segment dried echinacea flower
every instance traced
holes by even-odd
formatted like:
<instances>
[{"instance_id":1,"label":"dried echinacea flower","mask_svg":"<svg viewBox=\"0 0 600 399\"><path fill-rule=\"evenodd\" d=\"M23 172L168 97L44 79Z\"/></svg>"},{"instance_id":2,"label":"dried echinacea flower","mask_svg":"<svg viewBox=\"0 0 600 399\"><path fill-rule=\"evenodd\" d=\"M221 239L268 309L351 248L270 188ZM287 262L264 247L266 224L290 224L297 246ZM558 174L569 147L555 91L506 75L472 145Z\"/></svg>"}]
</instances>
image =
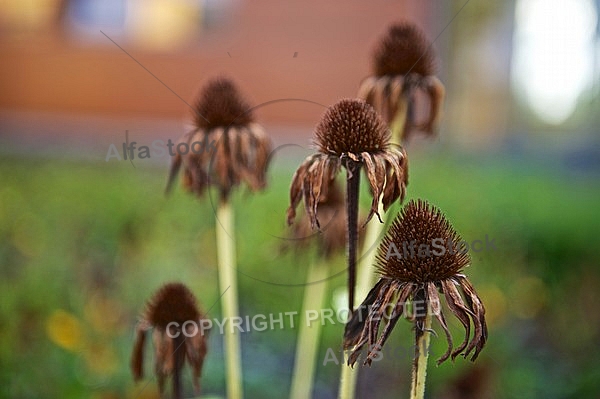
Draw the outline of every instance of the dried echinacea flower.
<instances>
[{"instance_id":1,"label":"dried echinacea flower","mask_svg":"<svg viewBox=\"0 0 600 399\"><path fill-rule=\"evenodd\" d=\"M368 344L368 353L364 364L369 364L382 348L400 317L407 314L407 303L412 303L412 315L418 344L425 331L430 330L425 320L434 316L440 324L447 338L448 348L438 361L438 365L449 357L454 358L461 353L465 358L472 353L471 360L475 360L486 343L487 331L484 306L472 285L461 270L471 262L466 248L458 245L462 240L440 211L426 202L421 200L409 202L391 225L379 248L377 259L377 267L381 277L360 307L352 316L345 329L344 348L351 350L348 363L354 365L362 349ZM445 297L448 309L465 327L465 340L455 349L441 306L440 293ZM379 335L379 327L383 320L385 325ZM471 322L475 333L470 339Z\"/></svg>"},{"instance_id":2,"label":"dried echinacea flower","mask_svg":"<svg viewBox=\"0 0 600 399\"><path fill-rule=\"evenodd\" d=\"M349 309L353 309L358 231L358 203L360 176L360 170L364 166L373 197L370 211L365 223L376 213L379 218L378 205L381 198L385 211L397 199L403 200L408 179L407 172L407 157L403 148L389 143L390 133L385 124L373 108L364 101L356 99L344 99L328 108L315 130L315 142L318 152L306 158L293 176L290 191L290 205L287 211L288 224L292 223L296 214L295 208L303 198L305 209L312 228L321 226L317 217L317 207L323 191L335 178L343 165L347 173L346 205L348 249L349 289Z\"/></svg>"},{"instance_id":3,"label":"dried echinacea flower","mask_svg":"<svg viewBox=\"0 0 600 399\"><path fill-rule=\"evenodd\" d=\"M262 189L266 186L266 170L271 147L270 139L262 127L255 122L250 107L242 97L234 83L230 79L219 78L211 81L202 89L194 108L194 121L195 129L185 135L174 145L173 156L167 189L169 191L181 166L184 166L183 184L186 189L200 196L210 184L219 188L222 200L226 200L233 188L244 182L253 192Z\"/></svg>"},{"instance_id":4,"label":"dried echinacea flower","mask_svg":"<svg viewBox=\"0 0 600 399\"><path fill-rule=\"evenodd\" d=\"M373 75L363 80L360 86L358 96L374 106L377 111L381 113L385 120L395 131L397 123L401 136L400 141L405 143L414 130L420 130L432 136L437 130L441 116L441 109L445 92L444 86L435 75L435 65L436 61L431 44L426 38L421 29L412 23L403 22L392 25L377 45L374 55ZM416 105L415 95L417 91L422 92L428 100L429 104L428 116L424 122L415 121Z\"/></svg>"},{"instance_id":5,"label":"dried echinacea flower","mask_svg":"<svg viewBox=\"0 0 600 399\"><path fill-rule=\"evenodd\" d=\"M308 217L302 217L293 225L292 236L295 247L303 249L307 247L311 244L316 244L320 255L326 258L331 257L346 249L346 230L345 207L345 201L343 192L336 181L334 180L327 184L321 192L317 207L317 211L322 222L320 232L315 232Z\"/></svg>"},{"instance_id":6,"label":"dried echinacea flower","mask_svg":"<svg viewBox=\"0 0 600 399\"><path fill-rule=\"evenodd\" d=\"M193 381L195 390L198 394L200 390L199 380L201 375L203 364L207 351L207 330L201 320L202 316L195 297L191 291L184 285L180 283L169 283L162 286L152 297L147 304L145 311L136 329L136 338L132 355L131 367L134 378L137 381L143 378L144 348L147 332L153 328L152 336L155 348L155 371L161 396L164 392L166 378L171 376L173 384L173 398L182 398L181 375L182 369L186 360L193 369Z\"/></svg>"}]
</instances>

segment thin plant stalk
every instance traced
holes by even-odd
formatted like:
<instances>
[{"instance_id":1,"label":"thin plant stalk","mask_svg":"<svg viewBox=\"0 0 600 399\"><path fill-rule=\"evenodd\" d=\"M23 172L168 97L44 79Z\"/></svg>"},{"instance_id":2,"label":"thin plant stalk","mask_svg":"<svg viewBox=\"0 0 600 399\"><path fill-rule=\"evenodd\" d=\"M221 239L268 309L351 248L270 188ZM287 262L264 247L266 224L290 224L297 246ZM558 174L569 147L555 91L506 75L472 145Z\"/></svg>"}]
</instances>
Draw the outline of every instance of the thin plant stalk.
<instances>
[{"instance_id":1,"label":"thin plant stalk","mask_svg":"<svg viewBox=\"0 0 600 399\"><path fill-rule=\"evenodd\" d=\"M427 371L427 364L429 353L429 349L431 325L431 317L430 312L428 312L425 318L423 332L416 328L416 339L415 356L413 364L411 391L410 399L424 399L425 383Z\"/></svg>"},{"instance_id":2,"label":"thin plant stalk","mask_svg":"<svg viewBox=\"0 0 600 399\"><path fill-rule=\"evenodd\" d=\"M347 177L346 206L347 204L347 236L348 258L348 267L349 271L348 275L349 305L349 311L353 313L354 307L354 300L356 281L356 270L358 246L358 207L360 183L360 163L354 161L348 158L346 161Z\"/></svg>"},{"instance_id":3,"label":"thin plant stalk","mask_svg":"<svg viewBox=\"0 0 600 399\"><path fill-rule=\"evenodd\" d=\"M221 299L221 304L224 318L231 320L239 315L236 267L236 259L234 233L234 216L231 206L228 201L221 201L217 210L216 236L217 244L218 270L220 289L224 293ZM230 328L224 331L224 340L227 396L230 399L243 399L240 341L239 330Z\"/></svg>"},{"instance_id":4,"label":"thin plant stalk","mask_svg":"<svg viewBox=\"0 0 600 399\"><path fill-rule=\"evenodd\" d=\"M296 348L294 368L290 399L310 399L314 383L315 368L319 341L321 333L321 323L315 323L309 326L305 318L308 310L319 310L323 303L327 289L327 269L324 261L313 261L309 266L303 301L303 310L301 314L304 315L299 325L298 339Z\"/></svg>"},{"instance_id":5,"label":"thin plant stalk","mask_svg":"<svg viewBox=\"0 0 600 399\"><path fill-rule=\"evenodd\" d=\"M359 277L356 292L358 298L365 298L373 284L375 276L372 266L375 260L377 244L384 230L384 224L380 223L371 223L367 229L361 254L359 269ZM339 399L353 399L355 395L356 380L359 372L359 367L354 368L347 366L347 356L345 353L341 371L340 384ZM383 207L380 202L379 209L380 215L383 211Z\"/></svg>"},{"instance_id":6,"label":"thin plant stalk","mask_svg":"<svg viewBox=\"0 0 600 399\"><path fill-rule=\"evenodd\" d=\"M409 107L410 102L407 96L402 95L399 99L398 110L394 118L390 123L390 129L392 134L390 142L396 144L400 144L401 142L407 119L407 117L411 111Z\"/></svg>"},{"instance_id":7,"label":"thin plant stalk","mask_svg":"<svg viewBox=\"0 0 600 399\"><path fill-rule=\"evenodd\" d=\"M384 232L385 224L374 221L367 226L363 246L361 253L358 284L356 291L357 297L362 301L367 295L370 289L375 283L376 277L372 266L375 260L377 245ZM341 372L340 379L339 399L353 399L355 396L355 390L359 367L354 368L347 366L347 354L344 354L344 361ZM408 100L404 95L399 99L400 103L398 111L390 126L392 134L391 144L400 144L408 113ZM384 213L382 203L380 202L378 206L378 213L383 216ZM390 219L389 212L384 215L385 220Z\"/></svg>"}]
</instances>

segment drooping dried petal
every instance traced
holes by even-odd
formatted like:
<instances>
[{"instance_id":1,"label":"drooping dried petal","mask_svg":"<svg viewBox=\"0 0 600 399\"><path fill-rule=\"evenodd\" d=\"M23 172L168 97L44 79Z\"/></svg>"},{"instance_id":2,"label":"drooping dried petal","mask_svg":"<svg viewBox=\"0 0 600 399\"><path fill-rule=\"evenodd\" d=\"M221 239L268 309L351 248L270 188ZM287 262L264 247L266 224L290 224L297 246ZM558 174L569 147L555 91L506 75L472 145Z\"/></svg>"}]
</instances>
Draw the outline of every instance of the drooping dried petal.
<instances>
[{"instance_id":1,"label":"drooping dried petal","mask_svg":"<svg viewBox=\"0 0 600 399\"><path fill-rule=\"evenodd\" d=\"M473 313L472 319L474 324L474 335L469 345L465 350L464 355L466 357L474 350L470 360L474 361L478 356L481 350L484 346L487 340L488 333L485 318L485 310L481 301L474 288L466 277L459 275L455 277L459 281L459 285L464 292L466 301Z\"/></svg>"},{"instance_id":2,"label":"drooping dried petal","mask_svg":"<svg viewBox=\"0 0 600 399\"><path fill-rule=\"evenodd\" d=\"M346 238L345 199L342 191L335 181L331 181L330 184L324 186L321 190L321 194L317 206L317 210L319 215L320 231L315 233L310 221L309 217L304 217L295 224L292 232L294 240L296 246L302 248L314 242L318 245L319 250L324 256L328 257L343 252L346 247Z\"/></svg>"},{"instance_id":3,"label":"drooping dried petal","mask_svg":"<svg viewBox=\"0 0 600 399\"><path fill-rule=\"evenodd\" d=\"M429 100L429 112L428 119L418 127L429 134L433 134L437 132L442 116L442 106L445 95L445 87L437 77L433 76L429 76L422 81L421 85L426 92Z\"/></svg>"},{"instance_id":4,"label":"drooping dried petal","mask_svg":"<svg viewBox=\"0 0 600 399\"><path fill-rule=\"evenodd\" d=\"M132 353L131 366L132 373L135 381L142 379L144 375L143 366L144 361L144 357L143 353L146 339L146 334L150 326L147 322L143 321L138 324L136 328L136 336L134 344L134 348Z\"/></svg>"},{"instance_id":5,"label":"drooping dried petal","mask_svg":"<svg viewBox=\"0 0 600 399\"><path fill-rule=\"evenodd\" d=\"M296 208L301 200L304 199L305 211L311 223L311 228L319 227L320 225L317 215L317 206L321 196L322 187L328 187L331 185L341 168L341 159L318 153L307 157L293 175L290 190L290 205L287 210L287 221L288 225L292 224L296 215Z\"/></svg>"},{"instance_id":6,"label":"drooping dried petal","mask_svg":"<svg viewBox=\"0 0 600 399\"><path fill-rule=\"evenodd\" d=\"M441 284L448 306L451 311L459 320L465 329L465 338L459 347L454 350L451 356L452 360L465 349L469 341L470 333L470 316L474 316L471 310L467 308L453 280L452 279L442 280Z\"/></svg>"},{"instance_id":7,"label":"drooping dried petal","mask_svg":"<svg viewBox=\"0 0 600 399\"><path fill-rule=\"evenodd\" d=\"M451 355L453 347L453 340L447 325L445 319L444 315L442 311L440 300L437 288L433 282L430 282L426 284L427 289L426 294L426 302L429 306L430 310L437 319L445 333L448 345L446 353L439 358L437 362L438 365L444 361Z\"/></svg>"},{"instance_id":8,"label":"drooping dried petal","mask_svg":"<svg viewBox=\"0 0 600 399\"><path fill-rule=\"evenodd\" d=\"M420 28L412 23L403 22L391 26L376 48L374 56L374 69L375 75L382 76L405 75L409 73L414 73L424 76L433 75L435 68L435 57L430 43Z\"/></svg>"}]
</instances>

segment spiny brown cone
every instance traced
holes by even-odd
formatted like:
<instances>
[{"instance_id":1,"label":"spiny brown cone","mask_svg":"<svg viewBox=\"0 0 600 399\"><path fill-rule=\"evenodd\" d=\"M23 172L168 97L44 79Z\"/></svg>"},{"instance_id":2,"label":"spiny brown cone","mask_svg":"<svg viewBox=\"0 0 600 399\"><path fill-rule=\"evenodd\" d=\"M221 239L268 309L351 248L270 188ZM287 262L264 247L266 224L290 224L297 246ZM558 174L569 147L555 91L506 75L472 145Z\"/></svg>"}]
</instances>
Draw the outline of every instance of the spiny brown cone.
<instances>
[{"instance_id":1,"label":"spiny brown cone","mask_svg":"<svg viewBox=\"0 0 600 399\"><path fill-rule=\"evenodd\" d=\"M224 78L216 78L207 83L201 91L200 95L195 104L194 111L194 121L196 126L203 129L208 129L219 127L246 125L253 122L253 117L250 107L242 97L236 86L231 80Z\"/></svg>"},{"instance_id":2,"label":"spiny brown cone","mask_svg":"<svg viewBox=\"0 0 600 399\"><path fill-rule=\"evenodd\" d=\"M146 311L146 319L154 326L162 328L166 328L169 323L174 322L181 324L189 320L196 321L201 317L195 296L183 283L169 283L162 286L155 294L148 303Z\"/></svg>"},{"instance_id":3,"label":"spiny brown cone","mask_svg":"<svg viewBox=\"0 0 600 399\"><path fill-rule=\"evenodd\" d=\"M373 108L363 100L355 99L343 99L328 109L315 129L316 143L321 153L340 156L344 154L376 153L387 149L390 137L390 133L386 125Z\"/></svg>"},{"instance_id":4,"label":"spiny brown cone","mask_svg":"<svg viewBox=\"0 0 600 399\"><path fill-rule=\"evenodd\" d=\"M425 35L419 27L411 23L403 22L391 26L386 34L381 40L376 48L374 56L374 65L375 75L380 76L386 76L405 75L410 72L424 76L434 75L435 69L435 57L430 44Z\"/></svg>"},{"instance_id":5,"label":"spiny brown cone","mask_svg":"<svg viewBox=\"0 0 600 399\"><path fill-rule=\"evenodd\" d=\"M380 246L377 257L378 269L382 276L399 281L418 283L433 282L444 280L453 276L470 263L470 258L466 249L461 249L458 244L462 241L461 237L453 228L440 210L422 200L415 201L411 200L402 210L391 225Z\"/></svg>"}]
</instances>

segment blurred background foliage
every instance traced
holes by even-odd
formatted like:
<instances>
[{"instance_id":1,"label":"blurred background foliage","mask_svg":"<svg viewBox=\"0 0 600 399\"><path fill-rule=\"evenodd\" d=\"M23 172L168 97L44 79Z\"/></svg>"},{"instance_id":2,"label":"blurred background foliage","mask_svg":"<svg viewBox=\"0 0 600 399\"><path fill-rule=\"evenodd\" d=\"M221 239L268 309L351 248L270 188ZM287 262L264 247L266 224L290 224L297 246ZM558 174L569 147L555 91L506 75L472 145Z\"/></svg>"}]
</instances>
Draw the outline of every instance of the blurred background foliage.
<instances>
[{"instance_id":1,"label":"blurred background foliage","mask_svg":"<svg viewBox=\"0 0 600 399\"><path fill-rule=\"evenodd\" d=\"M154 383L145 389L132 383L128 368L134 325L147 297L163 282L184 281L195 292L211 319L219 316L213 227L214 218L209 197L201 202L179 191L167 200L162 194L166 171L161 168L136 169L112 164L6 157L1 161L0 219L2 280L1 339L1 380L5 397L46 397L53 392L64 397L145 397L153 397ZM579 181L550 166L506 164L500 159L449 156L435 147L412 155L410 198L426 198L441 208L466 240L494 238L497 249L472 254L472 265L467 271L487 307L491 342L475 364L460 359L430 370L430 390L432 397L549 397L593 397L598 390L597 345L600 323L597 311L600 249L600 239L597 233L599 187L592 177ZM294 167L289 160L279 160L273 163L270 188L263 194L250 196L240 192L236 197L241 316L299 311L306 268L313 255L310 251L288 251L283 215L287 204L287 186ZM296 331L285 315L283 328L276 324L274 330L245 332L242 336L246 396L277 398L289 389ZM360 375L359 388L362 397L396 397L409 386L412 335L408 321L397 327L381 361ZM325 322L316 387L317 397L335 397L339 369L332 360L323 365L328 347L339 353L343 324ZM222 394L224 384L220 334L212 333L202 385L205 394ZM330 265L330 288L325 308L338 309L340 291L346 285L342 258ZM444 339L433 339L433 356L443 353ZM461 334L457 321L451 322L457 340ZM367 192L362 197L366 209ZM152 370L148 359L147 374Z\"/></svg>"},{"instance_id":2,"label":"blurred background foliage","mask_svg":"<svg viewBox=\"0 0 600 399\"><path fill-rule=\"evenodd\" d=\"M188 129L190 109L161 82L189 103L204 80L224 72L236 79L255 105L283 98L255 110L276 144L268 190L255 196L240 190L235 197L241 316L300 311L306 270L315 253L291 250L285 218L291 175L308 151L311 130L326 106L345 96L354 96L360 80L369 73L372 46L389 23L407 17L424 27L440 57L439 74L448 91L441 135L435 140L417 139L406 147L410 158L409 198L424 198L442 209L466 241L494 239L497 250L472 253L472 266L465 269L486 305L491 340L475 364L460 359L428 371L428 398L596 398L600 389L600 311L600 234L600 178L598 0L521 0L480 2L367 1L235 1L33 0L0 2L0 244L0 398L157 398L157 388L152 376L152 349L147 347L146 381L135 386L128 369L134 326L147 298L166 281L184 281L195 293L212 320L221 316L217 281L213 197L196 200L178 189L169 199L163 195L168 157L129 161L105 158L111 143L120 151L127 130L130 140L149 146L153 140L175 139ZM284 328L242 333L244 387L247 398L282 398L289 391L297 331L285 317ZM400 322L378 362L360 372L358 398L392 398L408 396L413 338L410 322ZM326 322L321 340L314 398L336 398L339 368L332 360L323 365L329 347L340 357L343 324ZM222 337L213 331L202 381L203 397L224 397ZM331 277L325 308L339 310L345 284L343 256L329 264ZM443 353L445 339L432 339L433 358ZM158 82L110 40L107 35L162 81ZM449 321L457 341L462 333L456 320ZM369 209L368 193L363 185L362 210ZM193 396L189 379L185 396Z\"/></svg>"}]
</instances>

